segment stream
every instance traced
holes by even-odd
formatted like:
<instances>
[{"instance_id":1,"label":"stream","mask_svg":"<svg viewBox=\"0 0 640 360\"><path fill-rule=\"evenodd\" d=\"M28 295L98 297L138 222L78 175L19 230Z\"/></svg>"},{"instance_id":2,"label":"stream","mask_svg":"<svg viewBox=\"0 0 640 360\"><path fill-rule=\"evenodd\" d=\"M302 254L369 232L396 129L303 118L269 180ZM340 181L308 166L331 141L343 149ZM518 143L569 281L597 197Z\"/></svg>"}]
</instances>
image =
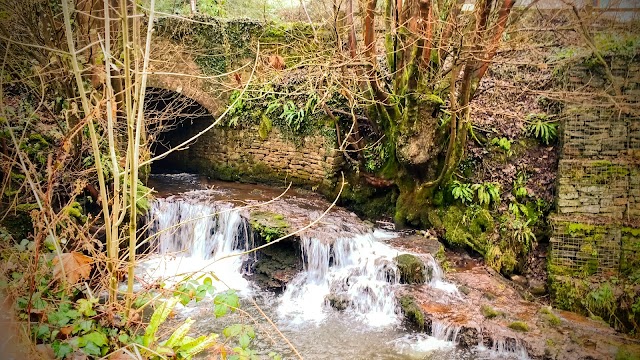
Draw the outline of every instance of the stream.
<instances>
[{"instance_id":1,"label":"stream","mask_svg":"<svg viewBox=\"0 0 640 360\"><path fill-rule=\"evenodd\" d=\"M151 238L151 254L137 269L138 278L150 283L160 281L169 287L191 273L215 274L214 285L218 291L236 289L241 296L242 310L216 320L211 301L192 302L177 311L176 322L191 316L195 321L194 330L199 333L220 332L226 326L236 323L252 324L256 329L256 338L250 346L265 358L272 350L287 358L295 358L295 354L281 336L285 336L305 359L489 359L526 358L526 351L496 343L493 350L481 347L463 348L456 346L458 327L443 323L433 322L431 336L403 324L402 315L395 293L401 286L399 272L394 260L397 255L408 252L390 246L389 240L396 239L403 234L373 227L342 208L335 208L312 227L299 233L296 252L303 266L287 283L285 290L280 293L262 290L251 278L257 254L243 252L256 246L256 239L247 220L251 210L262 208L258 204L280 196L283 190L264 186L210 181L199 176L186 174L151 175L150 184L157 192L147 219L147 233ZM312 193L290 189L282 196L264 207L279 213L294 224L293 229L299 228L318 218L329 204ZM445 280L442 271L432 256L419 255L431 271L430 287L441 292L444 298L461 299L456 285ZM330 305L329 298L341 303L340 311ZM282 334L278 333L264 316L271 320Z\"/></svg>"}]
</instances>

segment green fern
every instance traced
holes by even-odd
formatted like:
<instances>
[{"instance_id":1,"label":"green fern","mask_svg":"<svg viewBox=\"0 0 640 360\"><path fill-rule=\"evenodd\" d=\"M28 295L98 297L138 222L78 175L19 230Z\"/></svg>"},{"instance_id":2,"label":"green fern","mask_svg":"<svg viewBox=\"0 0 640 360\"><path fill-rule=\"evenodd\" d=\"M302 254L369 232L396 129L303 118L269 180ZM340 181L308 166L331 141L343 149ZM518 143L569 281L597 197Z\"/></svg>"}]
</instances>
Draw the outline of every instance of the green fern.
<instances>
[{"instance_id":1,"label":"green fern","mask_svg":"<svg viewBox=\"0 0 640 360\"><path fill-rule=\"evenodd\" d=\"M527 134L537 139L541 142L547 145L551 142L557 138L557 132L558 124L555 122L548 121L546 115L540 114L530 114L528 118Z\"/></svg>"},{"instance_id":2,"label":"green fern","mask_svg":"<svg viewBox=\"0 0 640 360\"><path fill-rule=\"evenodd\" d=\"M466 204L472 202L473 198L473 192L471 184L462 183L454 179L450 186L450 190L452 195L455 199L460 201Z\"/></svg>"},{"instance_id":3,"label":"green fern","mask_svg":"<svg viewBox=\"0 0 640 360\"><path fill-rule=\"evenodd\" d=\"M484 183L482 184L473 184L471 187L472 190L476 192L477 199L479 204L482 205L498 204L500 201L500 188L499 184L495 183Z\"/></svg>"},{"instance_id":4,"label":"green fern","mask_svg":"<svg viewBox=\"0 0 640 360\"><path fill-rule=\"evenodd\" d=\"M508 139L504 137L500 138L494 138L491 140L491 144L497 146L503 150L505 152L509 154L511 153L511 148L512 142Z\"/></svg>"}]
</instances>

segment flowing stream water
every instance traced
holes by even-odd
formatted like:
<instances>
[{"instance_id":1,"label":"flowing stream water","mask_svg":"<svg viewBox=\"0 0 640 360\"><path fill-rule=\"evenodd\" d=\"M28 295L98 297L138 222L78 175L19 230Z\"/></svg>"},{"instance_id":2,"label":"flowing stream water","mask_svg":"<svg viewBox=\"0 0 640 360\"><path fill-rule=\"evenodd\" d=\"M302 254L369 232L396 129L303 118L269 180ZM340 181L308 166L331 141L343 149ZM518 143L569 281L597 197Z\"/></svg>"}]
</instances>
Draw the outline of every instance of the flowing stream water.
<instances>
[{"instance_id":1,"label":"flowing stream water","mask_svg":"<svg viewBox=\"0 0 640 360\"><path fill-rule=\"evenodd\" d=\"M461 349L455 346L458 328L444 323L432 323L432 336L417 332L404 326L395 291L400 287L398 270L393 258L404 252L385 244L386 240L400 236L396 233L367 227L355 217L331 213L311 230L299 234L299 247L304 267L288 284L282 294L276 294L261 290L245 277L251 273L251 263L256 254L244 253L256 244L247 219L248 212L245 206L250 198L265 200L276 196L278 190L246 185L217 183L213 185L192 175L153 175L152 184L159 192L151 207L148 218L148 231L155 254L141 264L138 270L139 277L148 281L162 281L167 287L193 273L214 273L216 290L235 289L241 295L244 312L217 319L213 316L211 301L191 303L179 311L178 320L189 316L195 319L198 332L219 332L227 325L239 322L255 325L257 337L251 346L263 355L275 350L287 358L294 358L294 353L265 317L269 317L281 332L306 359L463 359L523 357L520 350L496 342L495 349ZM441 290L445 296L458 297L456 285L444 281L441 268L431 256L421 255L432 273L430 285ZM320 213L318 206L303 195L298 194L282 198L279 205L298 209L312 218ZM339 299L344 309L339 311L329 305L328 297Z\"/></svg>"}]
</instances>

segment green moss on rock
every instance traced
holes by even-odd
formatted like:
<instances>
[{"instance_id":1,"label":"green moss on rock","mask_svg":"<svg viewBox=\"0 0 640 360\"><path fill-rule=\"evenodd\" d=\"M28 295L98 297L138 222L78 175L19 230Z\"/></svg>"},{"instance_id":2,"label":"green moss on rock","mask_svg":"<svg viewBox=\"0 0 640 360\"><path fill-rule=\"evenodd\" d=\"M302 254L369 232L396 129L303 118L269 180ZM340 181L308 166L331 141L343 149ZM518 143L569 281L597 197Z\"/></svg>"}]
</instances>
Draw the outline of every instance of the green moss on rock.
<instances>
[{"instance_id":1,"label":"green moss on rock","mask_svg":"<svg viewBox=\"0 0 640 360\"><path fill-rule=\"evenodd\" d=\"M400 275L400 282L406 284L422 284L426 282L427 278L427 270L423 262L417 257L413 255L409 254L403 254L396 257L395 260L397 264Z\"/></svg>"},{"instance_id":2,"label":"green moss on rock","mask_svg":"<svg viewBox=\"0 0 640 360\"><path fill-rule=\"evenodd\" d=\"M528 326L525 322L519 321L514 321L508 325L508 327L514 330L522 332L527 332L529 331L529 327Z\"/></svg>"},{"instance_id":3,"label":"green moss on rock","mask_svg":"<svg viewBox=\"0 0 640 360\"><path fill-rule=\"evenodd\" d=\"M486 304L481 306L481 310L480 308L482 314L485 318L490 319L495 318L503 314L490 306Z\"/></svg>"},{"instance_id":4,"label":"green moss on rock","mask_svg":"<svg viewBox=\"0 0 640 360\"><path fill-rule=\"evenodd\" d=\"M250 222L251 228L263 238L267 242L274 240L287 235L290 225L281 214L265 211L256 211L251 213L250 218Z\"/></svg>"},{"instance_id":5,"label":"green moss on rock","mask_svg":"<svg viewBox=\"0 0 640 360\"><path fill-rule=\"evenodd\" d=\"M561 324L561 320L555 315L549 307L543 307L540 309L540 313L543 319L551 325L554 326L558 326Z\"/></svg>"},{"instance_id":6,"label":"green moss on rock","mask_svg":"<svg viewBox=\"0 0 640 360\"><path fill-rule=\"evenodd\" d=\"M415 302L412 297L408 296L402 296L399 301L401 308L406 319L412 323L416 324L423 331L425 327L425 316L421 309Z\"/></svg>"}]
</instances>

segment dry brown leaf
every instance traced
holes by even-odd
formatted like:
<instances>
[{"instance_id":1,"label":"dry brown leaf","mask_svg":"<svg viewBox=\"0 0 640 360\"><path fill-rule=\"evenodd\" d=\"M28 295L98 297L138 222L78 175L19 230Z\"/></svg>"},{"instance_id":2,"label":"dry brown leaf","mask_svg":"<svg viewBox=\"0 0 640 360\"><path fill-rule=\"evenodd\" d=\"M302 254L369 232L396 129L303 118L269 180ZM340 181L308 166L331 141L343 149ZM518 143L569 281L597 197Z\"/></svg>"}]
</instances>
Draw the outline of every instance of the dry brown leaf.
<instances>
[{"instance_id":1,"label":"dry brown leaf","mask_svg":"<svg viewBox=\"0 0 640 360\"><path fill-rule=\"evenodd\" d=\"M73 330L73 326L67 326L60 329L60 334L65 335L63 336L67 337L71 334Z\"/></svg>"},{"instance_id":2,"label":"dry brown leaf","mask_svg":"<svg viewBox=\"0 0 640 360\"><path fill-rule=\"evenodd\" d=\"M77 252L72 252L70 253L65 253L61 254L62 262L58 256L54 260L53 276L57 280L61 280L63 275L63 270L68 284L75 284L82 280L90 278L92 258Z\"/></svg>"},{"instance_id":3,"label":"dry brown leaf","mask_svg":"<svg viewBox=\"0 0 640 360\"><path fill-rule=\"evenodd\" d=\"M111 354L108 359L111 360L135 360L135 357L132 356L123 350L121 349Z\"/></svg>"},{"instance_id":4,"label":"dry brown leaf","mask_svg":"<svg viewBox=\"0 0 640 360\"><path fill-rule=\"evenodd\" d=\"M69 356L67 358L71 360L88 360L88 358L86 354L79 350L78 350L74 352Z\"/></svg>"}]
</instances>

